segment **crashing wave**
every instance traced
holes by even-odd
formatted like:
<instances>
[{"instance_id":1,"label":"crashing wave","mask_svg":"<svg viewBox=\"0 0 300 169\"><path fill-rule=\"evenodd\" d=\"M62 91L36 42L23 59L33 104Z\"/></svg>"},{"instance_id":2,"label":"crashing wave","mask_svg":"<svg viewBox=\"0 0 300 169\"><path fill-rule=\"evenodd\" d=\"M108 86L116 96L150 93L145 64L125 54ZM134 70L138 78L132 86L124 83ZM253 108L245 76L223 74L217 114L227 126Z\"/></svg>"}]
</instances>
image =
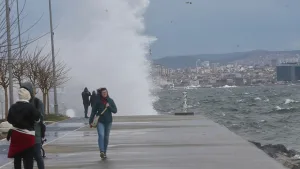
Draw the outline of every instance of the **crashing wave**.
<instances>
[{"instance_id":1,"label":"crashing wave","mask_svg":"<svg viewBox=\"0 0 300 169\"><path fill-rule=\"evenodd\" d=\"M217 87L220 88L234 88L238 86L232 85L234 86L225 85L221 87Z\"/></svg>"},{"instance_id":2,"label":"crashing wave","mask_svg":"<svg viewBox=\"0 0 300 169\"><path fill-rule=\"evenodd\" d=\"M286 99L284 104L297 103L300 101L296 101L292 99Z\"/></svg>"}]
</instances>

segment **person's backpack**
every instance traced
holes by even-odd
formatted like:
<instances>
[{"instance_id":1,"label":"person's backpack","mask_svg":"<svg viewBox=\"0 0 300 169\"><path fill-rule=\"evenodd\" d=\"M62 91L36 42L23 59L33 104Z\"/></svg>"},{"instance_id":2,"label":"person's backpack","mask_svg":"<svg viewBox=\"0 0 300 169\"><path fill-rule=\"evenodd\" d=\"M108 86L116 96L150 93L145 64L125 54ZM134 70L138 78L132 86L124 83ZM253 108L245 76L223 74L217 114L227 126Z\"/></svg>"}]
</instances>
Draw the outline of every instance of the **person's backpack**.
<instances>
[{"instance_id":1,"label":"person's backpack","mask_svg":"<svg viewBox=\"0 0 300 169\"><path fill-rule=\"evenodd\" d=\"M39 123L41 127L41 138L44 138L45 137L46 127L46 126L42 120L39 122ZM34 106L37 110L38 109L39 101L39 99L38 98L34 98Z\"/></svg>"},{"instance_id":2,"label":"person's backpack","mask_svg":"<svg viewBox=\"0 0 300 169\"><path fill-rule=\"evenodd\" d=\"M34 98L33 102L34 100L34 106L37 110L38 109L39 101L39 99L38 98Z\"/></svg>"},{"instance_id":3,"label":"person's backpack","mask_svg":"<svg viewBox=\"0 0 300 169\"><path fill-rule=\"evenodd\" d=\"M41 123L41 138L45 138L46 126L44 123Z\"/></svg>"}]
</instances>

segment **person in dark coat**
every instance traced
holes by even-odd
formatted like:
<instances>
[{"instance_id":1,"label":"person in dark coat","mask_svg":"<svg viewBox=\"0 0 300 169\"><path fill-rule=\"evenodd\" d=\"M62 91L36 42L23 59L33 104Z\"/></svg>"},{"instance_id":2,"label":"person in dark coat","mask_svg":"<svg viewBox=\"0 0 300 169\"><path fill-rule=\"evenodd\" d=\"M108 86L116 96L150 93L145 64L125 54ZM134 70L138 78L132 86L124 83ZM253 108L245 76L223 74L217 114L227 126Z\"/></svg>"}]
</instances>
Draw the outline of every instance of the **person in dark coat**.
<instances>
[{"instance_id":1,"label":"person in dark coat","mask_svg":"<svg viewBox=\"0 0 300 169\"><path fill-rule=\"evenodd\" d=\"M95 102L97 96L95 91L93 91L91 97L90 96L90 100L91 108Z\"/></svg>"},{"instance_id":2,"label":"person in dark coat","mask_svg":"<svg viewBox=\"0 0 300 169\"><path fill-rule=\"evenodd\" d=\"M21 84L21 88L25 88L26 89L30 92L31 98L29 101L35 108L40 115L40 121L35 123L35 127L34 125L35 131L35 138L34 155L34 159L35 159L37 163L38 169L45 169L44 160L41 153L42 141L42 135L46 134L44 133L43 133L42 129L44 126L43 122L44 112L44 105L41 100L36 97L35 96L36 92L34 87L33 87L32 83L28 82L26 82Z\"/></svg>"},{"instance_id":3,"label":"person in dark coat","mask_svg":"<svg viewBox=\"0 0 300 169\"><path fill-rule=\"evenodd\" d=\"M100 152L100 156L103 160L107 158L106 154L109 141L110 130L113 122L112 113L117 113L117 108L113 99L109 97L108 92L106 88L102 88L97 90L98 94L95 103L93 104L92 111L89 121L90 127L92 127L92 123L94 119L95 115L100 116L97 126L98 136L98 144Z\"/></svg>"},{"instance_id":4,"label":"person in dark coat","mask_svg":"<svg viewBox=\"0 0 300 169\"><path fill-rule=\"evenodd\" d=\"M87 114L88 112L88 108L90 105L90 98L91 94L88 90L87 87L85 87L83 92L82 93L82 97L84 108L85 119L86 118L88 118Z\"/></svg>"},{"instance_id":5,"label":"person in dark coat","mask_svg":"<svg viewBox=\"0 0 300 169\"><path fill-rule=\"evenodd\" d=\"M35 131L34 124L40 120L40 114L35 108L29 101L31 99L31 95L29 91L24 88L20 88L18 93L19 97L19 101L18 101L10 107L8 115L7 120L13 126L10 130L7 139L10 140L10 144L8 154L8 158L14 158L14 169L21 169L22 165L22 160L23 158L24 169L33 169L34 148L35 142Z\"/></svg>"}]
</instances>

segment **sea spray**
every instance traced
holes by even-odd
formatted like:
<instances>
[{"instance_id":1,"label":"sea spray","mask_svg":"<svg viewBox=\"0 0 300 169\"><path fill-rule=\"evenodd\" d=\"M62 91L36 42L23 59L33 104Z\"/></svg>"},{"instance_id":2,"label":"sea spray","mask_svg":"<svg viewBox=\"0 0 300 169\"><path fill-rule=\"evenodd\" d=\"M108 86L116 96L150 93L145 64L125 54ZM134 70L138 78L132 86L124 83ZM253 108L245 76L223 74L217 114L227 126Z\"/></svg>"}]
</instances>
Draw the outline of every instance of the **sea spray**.
<instances>
[{"instance_id":1,"label":"sea spray","mask_svg":"<svg viewBox=\"0 0 300 169\"><path fill-rule=\"evenodd\" d=\"M109 94L114 100L118 107L120 115L146 115L157 114L153 107L154 98L151 91L154 86L149 76L150 70L150 65L146 58L149 50L149 46L155 39L155 38L144 35L144 20L143 15L149 4L149 0L89 0L85 1L79 0L65 0L57 4L66 6L59 21L59 26L55 34L56 47L60 49L59 55L67 64L71 69L70 74L73 79L67 83L65 95L61 96L68 108L74 108L78 117L83 114L82 102L80 94L84 87L88 87L91 91L101 87L107 87Z\"/></svg>"}]
</instances>

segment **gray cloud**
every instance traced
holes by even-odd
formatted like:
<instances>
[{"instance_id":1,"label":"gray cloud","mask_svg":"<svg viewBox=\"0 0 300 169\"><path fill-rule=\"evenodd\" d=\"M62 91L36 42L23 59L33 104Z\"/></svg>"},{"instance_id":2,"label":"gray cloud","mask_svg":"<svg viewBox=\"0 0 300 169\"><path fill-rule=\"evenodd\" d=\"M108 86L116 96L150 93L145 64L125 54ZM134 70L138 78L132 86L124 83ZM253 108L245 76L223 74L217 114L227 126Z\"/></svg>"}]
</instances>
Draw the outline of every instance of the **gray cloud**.
<instances>
[{"instance_id":1,"label":"gray cloud","mask_svg":"<svg viewBox=\"0 0 300 169\"><path fill-rule=\"evenodd\" d=\"M277 50L294 49L299 44L300 36L300 26L299 22L300 16L300 11L296 8L300 5L300 1L292 0L281 1L279 0L266 0L262 1L258 0L229 0L225 1L219 0L199 1L195 1L190 5L181 0L164 0L163 2L158 0L152 0L146 16L147 24L147 32L158 37L158 41L153 45L152 50L154 57L173 55L178 55L202 53L214 53L231 52L258 49Z\"/></svg>"},{"instance_id":2,"label":"gray cloud","mask_svg":"<svg viewBox=\"0 0 300 169\"><path fill-rule=\"evenodd\" d=\"M216 53L242 51L255 49L282 50L298 49L300 40L300 12L298 8L300 5L300 1L296 0L250 0L202 0L204 1L193 0L191 4L186 4L184 0L151 0L150 5L146 13L146 32L151 35L156 36L158 39L152 47L153 56L155 57L201 53ZM81 9L86 5L83 1L73 1L53 0L54 20L54 25L60 25L73 19L80 21L93 17L98 18ZM30 34L37 35L49 30L48 11L47 1L27 1L26 15L28 15L24 27L29 25L43 13L45 14L40 24ZM89 22L85 24L71 28L74 40L80 40L80 36L79 32L89 26ZM68 11L77 11L77 14L72 18L65 18L61 16Z\"/></svg>"}]
</instances>

